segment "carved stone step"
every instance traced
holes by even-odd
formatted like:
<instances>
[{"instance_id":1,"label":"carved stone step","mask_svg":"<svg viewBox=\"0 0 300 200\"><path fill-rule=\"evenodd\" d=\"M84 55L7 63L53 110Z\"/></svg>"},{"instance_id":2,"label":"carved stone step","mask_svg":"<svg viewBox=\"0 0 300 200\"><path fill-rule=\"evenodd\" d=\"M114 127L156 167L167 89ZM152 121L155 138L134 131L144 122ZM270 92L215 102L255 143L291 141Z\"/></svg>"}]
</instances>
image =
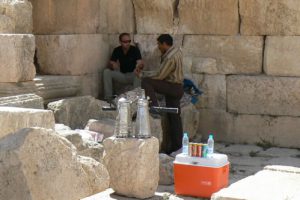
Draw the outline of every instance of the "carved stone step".
<instances>
[{"instance_id":1,"label":"carved stone step","mask_svg":"<svg viewBox=\"0 0 300 200\"><path fill-rule=\"evenodd\" d=\"M43 98L35 94L23 94L21 95L12 96L6 97L0 97L0 106L21 107L24 108L31 108L40 109L44 109L43 102Z\"/></svg>"}]
</instances>

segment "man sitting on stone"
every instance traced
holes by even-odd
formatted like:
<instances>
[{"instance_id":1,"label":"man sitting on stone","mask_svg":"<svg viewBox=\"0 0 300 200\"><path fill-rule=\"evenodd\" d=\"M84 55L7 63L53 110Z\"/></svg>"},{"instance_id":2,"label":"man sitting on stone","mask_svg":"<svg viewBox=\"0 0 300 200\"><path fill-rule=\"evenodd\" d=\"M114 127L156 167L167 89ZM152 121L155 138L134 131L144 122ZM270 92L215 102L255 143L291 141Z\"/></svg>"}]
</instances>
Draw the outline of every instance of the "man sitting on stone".
<instances>
[{"instance_id":1,"label":"man sitting on stone","mask_svg":"<svg viewBox=\"0 0 300 200\"><path fill-rule=\"evenodd\" d=\"M103 74L104 88L104 99L108 101L112 100L113 92L113 81L118 82L122 84L131 84L135 88L140 86L141 82L139 77L140 73L143 68L143 63L140 51L137 47L131 45L131 39L129 33L121 33L119 37L120 46L116 47L113 51L109 64L109 68L105 69Z\"/></svg>"},{"instance_id":2,"label":"man sitting on stone","mask_svg":"<svg viewBox=\"0 0 300 200\"><path fill-rule=\"evenodd\" d=\"M167 113L167 119L169 130L170 135L164 135L164 141L165 145L166 146L162 145L162 149L165 153L169 154L178 150L182 147L182 140L183 132L182 123L180 115L180 100L183 95L183 86L182 53L180 49L173 46L173 38L168 34L161 34L157 39L158 47L162 54L161 59L160 69L157 75L150 78L143 78L141 83L142 87L145 91L146 95L150 97L150 106L158 106L158 101L156 96L156 92L165 96L166 106L168 107L179 108L179 114Z\"/></svg>"}]
</instances>

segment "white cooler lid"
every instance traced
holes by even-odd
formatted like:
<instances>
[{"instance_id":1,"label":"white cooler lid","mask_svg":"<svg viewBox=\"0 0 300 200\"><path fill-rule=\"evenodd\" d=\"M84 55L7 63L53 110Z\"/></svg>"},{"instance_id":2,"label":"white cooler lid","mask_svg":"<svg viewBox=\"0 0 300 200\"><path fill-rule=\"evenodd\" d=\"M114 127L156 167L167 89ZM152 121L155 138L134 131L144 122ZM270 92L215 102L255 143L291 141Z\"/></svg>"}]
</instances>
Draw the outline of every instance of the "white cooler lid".
<instances>
[{"instance_id":1,"label":"white cooler lid","mask_svg":"<svg viewBox=\"0 0 300 200\"><path fill-rule=\"evenodd\" d=\"M180 164L191 165L207 167L222 167L228 164L228 157L226 156L228 155L215 153L211 155L210 156L209 158L195 157L188 156L181 153L182 154L178 154L175 159L174 164Z\"/></svg>"}]
</instances>

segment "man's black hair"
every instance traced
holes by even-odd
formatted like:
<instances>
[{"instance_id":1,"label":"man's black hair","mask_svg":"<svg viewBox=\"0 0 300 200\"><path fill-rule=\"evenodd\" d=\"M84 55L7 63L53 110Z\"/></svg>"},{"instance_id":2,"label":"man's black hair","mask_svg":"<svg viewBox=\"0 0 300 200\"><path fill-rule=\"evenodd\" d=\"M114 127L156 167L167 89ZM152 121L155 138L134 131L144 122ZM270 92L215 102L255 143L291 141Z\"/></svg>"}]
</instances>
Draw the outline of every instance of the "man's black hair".
<instances>
[{"instance_id":1,"label":"man's black hair","mask_svg":"<svg viewBox=\"0 0 300 200\"><path fill-rule=\"evenodd\" d=\"M167 45L172 46L173 44L173 39L171 35L167 34L161 34L157 39L158 42L162 44L165 42Z\"/></svg>"},{"instance_id":2,"label":"man's black hair","mask_svg":"<svg viewBox=\"0 0 300 200\"><path fill-rule=\"evenodd\" d=\"M126 32L122 33L119 35L119 41L121 41L124 35L125 36L129 36L130 38L130 34L128 33L124 33Z\"/></svg>"}]
</instances>

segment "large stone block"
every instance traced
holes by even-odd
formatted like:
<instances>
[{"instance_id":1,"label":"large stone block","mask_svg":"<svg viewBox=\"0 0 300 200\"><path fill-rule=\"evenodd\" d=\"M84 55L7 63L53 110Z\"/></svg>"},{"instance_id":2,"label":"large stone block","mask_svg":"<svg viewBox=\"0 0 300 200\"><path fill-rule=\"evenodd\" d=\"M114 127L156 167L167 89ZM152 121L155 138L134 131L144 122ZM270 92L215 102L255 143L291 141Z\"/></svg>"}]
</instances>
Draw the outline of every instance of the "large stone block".
<instances>
[{"instance_id":1,"label":"large stone block","mask_svg":"<svg viewBox=\"0 0 300 200\"><path fill-rule=\"evenodd\" d=\"M30 0L33 6L33 30L35 34L64 34L87 33L89 34L96 33L99 25L100 1L98 0L63 0L65 1L57 0Z\"/></svg>"},{"instance_id":2,"label":"large stone block","mask_svg":"<svg viewBox=\"0 0 300 200\"><path fill-rule=\"evenodd\" d=\"M105 67L106 67L108 61L109 55L107 40L107 35L87 34L83 34L81 35L43 35L36 36L37 56L38 62L40 66L40 71L42 74L63 75L81 75L93 73L96 73Z\"/></svg>"},{"instance_id":3,"label":"large stone block","mask_svg":"<svg viewBox=\"0 0 300 200\"><path fill-rule=\"evenodd\" d=\"M193 104L189 104L189 105L182 107L181 112L181 116L183 128L183 131L188 133L189 137L191 138L195 136L197 134L199 125L199 117L200 113L199 112ZM171 132L170 134L172 134Z\"/></svg>"},{"instance_id":4,"label":"large stone block","mask_svg":"<svg viewBox=\"0 0 300 200\"><path fill-rule=\"evenodd\" d=\"M0 33L32 33L32 7L31 3L27 0L19 0L15 1L10 0L6 1L1 1L0 4Z\"/></svg>"},{"instance_id":5,"label":"large stone block","mask_svg":"<svg viewBox=\"0 0 300 200\"><path fill-rule=\"evenodd\" d=\"M45 128L54 129L55 124L54 117L52 111L36 109L19 108L15 107L0 107L0 120L1 124L0 137L1 138L11 133L13 133L19 130L19 129L33 127L40 127Z\"/></svg>"},{"instance_id":6,"label":"large stone block","mask_svg":"<svg viewBox=\"0 0 300 200\"><path fill-rule=\"evenodd\" d=\"M80 86L81 86L79 94L80 96L84 96L89 95L94 97L97 98L99 97L99 90L100 92L99 86L103 84L99 81L99 73L95 73L93 74L88 74L80 76L81 82Z\"/></svg>"},{"instance_id":7,"label":"large stone block","mask_svg":"<svg viewBox=\"0 0 300 200\"><path fill-rule=\"evenodd\" d=\"M242 200L249 199L253 200L270 199L288 199L295 200L299 199L300 192L299 194L300 187L298 183L300 180L299 168L295 168L291 169L291 167L279 166L281 167L269 167L257 173L253 176L250 176L237 182L226 188L214 194L211 199L214 200Z\"/></svg>"},{"instance_id":8,"label":"large stone block","mask_svg":"<svg viewBox=\"0 0 300 200\"><path fill-rule=\"evenodd\" d=\"M158 33L172 33L173 31L174 6L175 2L174 0L165 0L163 1L159 0L133 0L135 15L137 33L145 34Z\"/></svg>"},{"instance_id":9,"label":"large stone block","mask_svg":"<svg viewBox=\"0 0 300 200\"><path fill-rule=\"evenodd\" d=\"M232 35L236 35L239 31L239 23L238 4L238 0L221 0L223 1L215 0L180 0L178 9L179 15L179 31L184 34L197 34Z\"/></svg>"},{"instance_id":10,"label":"large stone block","mask_svg":"<svg viewBox=\"0 0 300 200\"><path fill-rule=\"evenodd\" d=\"M157 188L159 179L159 144L157 139L153 137L148 139L120 139L112 137L108 138L103 142L105 151L104 163L107 168L109 172L110 178L110 186L114 189L116 193L126 196L131 197L142 199L148 198L153 196Z\"/></svg>"},{"instance_id":11,"label":"large stone block","mask_svg":"<svg viewBox=\"0 0 300 200\"><path fill-rule=\"evenodd\" d=\"M300 35L300 1L286 0L239 0L240 13L241 19L241 33L244 35Z\"/></svg>"},{"instance_id":12,"label":"large stone block","mask_svg":"<svg viewBox=\"0 0 300 200\"><path fill-rule=\"evenodd\" d=\"M25 108L44 109L43 100L43 98L37 95L33 94L22 94L24 95L20 95L5 97L0 97L0 106L19 107Z\"/></svg>"},{"instance_id":13,"label":"large stone block","mask_svg":"<svg viewBox=\"0 0 300 200\"><path fill-rule=\"evenodd\" d=\"M204 58L216 59L216 69L215 71L219 74L257 74L262 72L263 37L254 37L232 36L196 36L189 35L184 37L183 49L186 56L197 58L199 57Z\"/></svg>"},{"instance_id":14,"label":"large stone block","mask_svg":"<svg viewBox=\"0 0 300 200\"><path fill-rule=\"evenodd\" d=\"M0 71L5 72L0 74L0 82L15 82L28 81L32 80L35 76L35 68L33 62L35 46L34 36L29 34L0 34Z\"/></svg>"},{"instance_id":15,"label":"large stone block","mask_svg":"<svg viewBox=\"0 0 300 200\"><path fill-rule=\"evenodd\" d=\"M215 109L226 110L226 79L225 75L195 75L195 73L192 77L194 80L196 85L203 91L202 95L198 97L199 101L196 105L197 108L206 108Z\"/></svg>"},{"instance_id":16,"label":"large stone block","mask_svg":"<svg viewBox=\"0 0 300 200\"><path fill-rule=\"evenodd\" d=\"M242 144L240 143L257 144L272 146L287 147L291 148L292 147L297 148L300 144L296 131L300 128L300 117L283 117L285 116L276 117L261 115L247 115L233 114L220 110L206 109L202 109L198 112L200 112L198 134L202 134L202 138L207 138L209 133L212 132L215 134L215 140L225 142L235 143Z\"/></svg>"},{"instance_id":17,"label":"large stone block","mask_svg":"<svg viewBox=\"0 0 300 200\"><path fill-rule=\"evenodd\" d=\"M235 113L254 114L278 115L280 116L284 115L291 116L300 116L300 96L299 92L300 84L300 79L296 78L282 77L260 76L252 76L235 75L227 77L227 100L228 110Z\"/></svg>"},{"instance_id":18,"label":"large stone block","mask_svg":"<svg viewBox=\"0 0 300 200\"><path fill-rule=\"evenodd\" d=\"M98 31L100 33L120 33L124 32L133 33L135 30L135 21L134 10L132 0L100 0L99 20L99 24Z\"/></svg>"},{"instance_id":19,"label":"large stone block","mask_svg":"<svg viewBox=\"0 0 300 200\"><path fill-rule=\"evenodd\" d=\"M57 135L53 130L36 128L27 128L19 131L4 138L0 138L0 160L5 161L0 163L0 182L1 188L0 199L48 200L55 199L73 200L78 199L103 191L109 187L109 177L108 172L102 164L90 158L77 156L75 147L65 139Z\"/></svg>"},{"instance_id":20,"label":"large stone block","mask_svg":"<svg viewBox=\"0 0 300 200\"><path fill-rule=\"evenodd\" d=\"M265 73L269 75L282 76L300 76L300 70L299 65L300 59L297 52L299 52L300 48L300 37L294 36L287 36L283 37L277 36L271 36L266 39L264 62L264 69Z\"/></svg>"},{"instance_id":21,"label":"large stone block","mask_svg":"<svg viewBox=\"0 0 300 200\"><path fill-rule=\"evenodd\" d=\"M75 97L52 102L48 104L48 108L54 112L55 119L57 123L61 123L67 125L73 129L80 128L84 128L90 119L113 118L113 119L116 117L106 117L109 115L116 115L115 111L102 111L102 107L104 103L90 96L83 96L81 97Z\"/></svg>"}]
</instances>

